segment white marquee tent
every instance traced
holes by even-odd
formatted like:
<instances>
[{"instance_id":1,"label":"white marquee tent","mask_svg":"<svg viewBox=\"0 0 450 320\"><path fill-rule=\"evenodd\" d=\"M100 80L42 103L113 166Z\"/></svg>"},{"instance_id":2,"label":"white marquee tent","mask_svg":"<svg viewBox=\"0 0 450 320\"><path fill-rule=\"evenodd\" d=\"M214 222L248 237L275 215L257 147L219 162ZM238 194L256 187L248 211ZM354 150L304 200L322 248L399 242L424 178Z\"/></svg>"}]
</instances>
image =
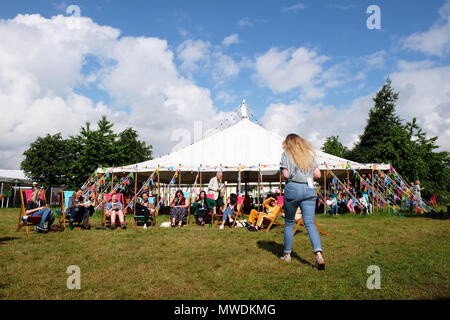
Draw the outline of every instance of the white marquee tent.
<instances>
[{"instance_id":1,"label":"white marquee tent","mask_svg":"<svg viewBox=\"0 0 450 320\"><path fill-rule=\"evenodd\" d=\"M284 138L249 120L245 99L240 108L241 118L239 122L223 130L202 139L188 146L158 158L139 163L116 168L98 169L99 173L107 171L119 174L133 171L137 171L139 175L149 176L159 167L161 182L166 183L170 181L175 170L179 170L183 183L193 183L198 172L201 171L205 181L214 175L216 171L223 170L225 180L236 183L239 171L241 171L241 182L258 181L258 171L261 170L264 182L274 182L279 181L279 167L282 151L282 143ZM371 170L373 165L354 162L316 150L319 157L320 169L324 170L329 169L343 172L345 167L348 163L353 169L362 170ZM390 165L382 165L376 164L377 170L388 170Z\"/></svg>"}]
</instances>

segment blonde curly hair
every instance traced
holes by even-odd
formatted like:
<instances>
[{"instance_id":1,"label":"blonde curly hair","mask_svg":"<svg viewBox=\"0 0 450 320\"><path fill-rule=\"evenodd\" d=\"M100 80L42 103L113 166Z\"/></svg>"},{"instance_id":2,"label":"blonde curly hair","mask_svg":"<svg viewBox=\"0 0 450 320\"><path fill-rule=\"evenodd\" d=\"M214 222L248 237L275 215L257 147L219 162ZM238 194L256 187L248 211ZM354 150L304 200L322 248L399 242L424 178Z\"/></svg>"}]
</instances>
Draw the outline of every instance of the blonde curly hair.
<instances>
[{"instance_id":1,"label":"blonde curly hair","mask_svg":"<svg viewBox=\"0 0 450 320\"><path fill-rule=\"evenodd\" d=\"M314 170L314 165L313 158L315 154L314 148L304 139L300 136L296 134L289 134L283 142L282 146L287 156L289 156L293 159L295 163L298 168L305 171Z\"/></svg>"}]
</instances>

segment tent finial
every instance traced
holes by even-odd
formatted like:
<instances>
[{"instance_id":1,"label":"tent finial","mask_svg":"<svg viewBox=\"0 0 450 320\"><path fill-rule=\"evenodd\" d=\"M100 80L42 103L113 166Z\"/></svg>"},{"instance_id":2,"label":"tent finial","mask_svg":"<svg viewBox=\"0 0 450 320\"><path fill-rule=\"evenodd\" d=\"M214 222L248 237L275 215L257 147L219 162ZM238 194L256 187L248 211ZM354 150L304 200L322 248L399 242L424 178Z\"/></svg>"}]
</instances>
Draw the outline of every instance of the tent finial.
<instances>
[{"instance_id":1,"label":"tent finial","mask_svg":"<svg viewBox=\"0 0 450 320\"><path fill-rule=\"evenodd\" d=\"M247 111L246 101L244 98L243 100L240 107L241 107L241 119L246 118L248 118Z\"/></svg>"}]
</instances>

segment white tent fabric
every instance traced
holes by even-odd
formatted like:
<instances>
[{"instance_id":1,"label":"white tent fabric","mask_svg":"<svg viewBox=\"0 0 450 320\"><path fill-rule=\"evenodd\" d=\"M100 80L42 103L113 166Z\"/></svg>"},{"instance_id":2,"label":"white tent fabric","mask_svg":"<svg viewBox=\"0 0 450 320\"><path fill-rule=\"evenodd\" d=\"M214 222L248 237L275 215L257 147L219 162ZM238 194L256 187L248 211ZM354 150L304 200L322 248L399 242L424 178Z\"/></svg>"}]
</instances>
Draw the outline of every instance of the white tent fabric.
<instances>
[{"instance_id":1,"label":"white tent fabric","mask_svg":"<svg viewBox=\"0 0 450 320\"><path fill-rule=\"evenodd\" d=\"M175 171L195 173L199 171L211 173L221 170L225 173L230 172L256 172L260 171L267 175L274 175L274 181L278 171L281 158L283 137L273 133L248 119L245 101L241 107L242 118L238 123L181 149L158 158L139 163L121 167L105 169L110 172L119 173L134 171L141 173L151 173L158 168L160 172L171 172ZM362 164L351 161L316 150L319 157L319 167L322 171L326 169L337 170L344 170L347 163L354 169L372 169L373 164ZM389 165L375 165L378 170L389 170ZM98 172L103 172L106 170L99 167Z\"/></svg>"},{"instance_id":2,"label":"white tent fabric","mask_svg":"<svg viewBox=\"0 0 450 320\"><path fill-rule=\"evenodd\" d=\"M0 182L15 183L31 184L33 182L27 178L25 176L24 172L21 170L10 170L0 169Z\"/></svg>"}]
</instances>

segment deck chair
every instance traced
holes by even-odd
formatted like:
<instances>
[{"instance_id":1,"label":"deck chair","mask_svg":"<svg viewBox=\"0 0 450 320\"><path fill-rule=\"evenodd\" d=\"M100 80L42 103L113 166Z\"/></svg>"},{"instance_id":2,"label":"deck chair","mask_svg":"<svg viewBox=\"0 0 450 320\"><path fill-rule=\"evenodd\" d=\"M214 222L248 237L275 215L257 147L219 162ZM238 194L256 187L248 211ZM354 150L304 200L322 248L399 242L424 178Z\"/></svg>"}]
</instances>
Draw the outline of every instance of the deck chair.
<instances>
[{"instance_id":1,"label":"deck chair","mask_svg":"<svg viewBox=\"0 0 450 320\"><path fill-rule=\"evenodd\" d=\"M106 216L105 206L107 202L108 202L112 195L113 194L105 194L104 197L104 203L102 203L102 221L103 227L106 228L108 227L108 222L110 226L110 219L107 217ZM125 209L125 207L123 203L123 195L118 193L115 194L118 196L118 202L121 202L122 204L123 209ZM126 211L123 212L124 216L124 219L126 219L126 215L127 215Z\"/></svg>"},{"instance_id":2,"label":"deck chair","mask_svg":"<svg viewBox=\"0 0 450 320\"><path fill-rule=\"evenodd\" d=\"M242 196L238 196L237 204L238 206L238 211L233 219L232 228L234 228L239 216L243 216L241 217L244 218L243 207L244 197Z\"/></svg>"},{"instance_id":3,"label":"deck chair","mask_svg":"<svg viewBox=\"0 0 450 320\"><path fill-rule=\"evenodd\" d=\"M151 215L151 226L154 226L156 222L156 217L158 212L158 208L155 204L156 202L156 196L149 196L149 201L150 203L155 205L155 210L155 212L154 213L150 213ZM134 216L132 227L134 226L138 226L139 223L144 223L145 220L145 216L141 215L137 215L133 209L133 218ZM143 199L139 198L139 202Z\"/></svg>"},{"instance_id":4,"label":"deck chair","mask_svg":"<svg viewBox=\"0 0 450 320\"><path fill-rule=\"evenodd\" d=\"M65 230L66 228L66 221L68 222L69 219L68 214L68 205L70 197L73 195L74 191L61 191L61 210L59 220L60 225L63 224Z\"/></svg>"},{"instance_id":5,"label":"deck chair","mask_svg":"<svg viewBox=\"0 0 450 320\"><path fill-rule=\"evenodd\" d=\"M295 219L296 223L293 234L294 232L294 236L299 226L301 226L305 227L302 216L301 218L296 220ZM316 218L315 217L314 222L316 227L319 233L320 234L325 235L329 235L331 234L322 230L318 227ZM320 187L319 186L316 190L316 197L319 191L320 191Z\"/></svg>"},{"instance_id":6,"label":"deck chair","mask_svg":"<svg viewBox=\"0 0 450 320\"><path fill-rule=\"evenodd\" d=\"M191 207L191 199L190 192L183 192L184 198L188 200L190 204L188 208L187 207L188 213L186 217L185 215L185 218L183 219L187 220L182 222L188 225L189 225L190 221Z\"/></svg>"},{"instance_id":7,"label":"deck chair","mask_svg":"<svg viewBox=\"0 0 450 320\"><path fill-rule=\"evenodd\" d=\"M21 206L19 213L18 224L16 231L18 231L23 227L25 227L25 230L28 236L29 232L29 226L35 226L39 224L41 220L42 216L43 215L31 216L29 219L26 223L22 222L22 217L26 215L26 205L32 193L32 190L21 190L20 192ZM42 197L41 195L41 201L42 199L46 205L46 201L45 194L44 192Z\"/></svg>"},{"instance_id":8,"label":"deck chair","mask_svg":"<svg viewBox=\"0 0 450 320\"><path fill-rule=\"evenodd\" d=\"M269 231L274 224L280 226L284 227L284 224L276 220L281 216L282 216L284 212L284 211L283 207L279 212L277 216L275 218L271 218L267 216L264 216L263 219L261 227L266 226L267 226L266 231ZM277 196L277 205L282 205L284 201L284 197L282 196Z\"/></svg>"}]
</instances>

